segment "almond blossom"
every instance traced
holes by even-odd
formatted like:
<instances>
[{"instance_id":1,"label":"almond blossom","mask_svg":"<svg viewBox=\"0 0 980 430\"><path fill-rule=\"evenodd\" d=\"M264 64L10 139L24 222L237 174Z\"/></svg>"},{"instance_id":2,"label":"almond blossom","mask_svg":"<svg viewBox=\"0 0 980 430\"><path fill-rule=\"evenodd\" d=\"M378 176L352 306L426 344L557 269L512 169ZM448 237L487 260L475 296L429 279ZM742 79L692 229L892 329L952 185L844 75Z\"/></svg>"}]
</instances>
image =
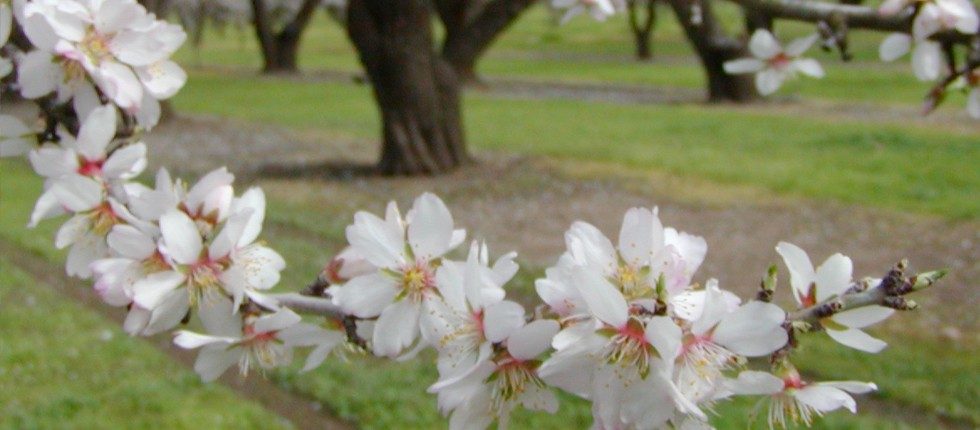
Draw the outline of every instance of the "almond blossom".
<instances>
[{"instance_id":1,"label":"almond blossom","mask_svg":"<svg viewBox=\"0 0 980 430\"><path fill-rule=\"evenodd\" d=\"M560 23L564 24L576 16L587 12L591 17L597 21L604 21L610 16L614 15L618 9L622 8L619 3L609 0L551 0L551 8L558 10L566 10L560 19Z\"/></svg>"},{"instance_id":2,"label":"almond blossom","mask_svg":"<svg viewBox=\"0 0 980 430\"><path fill-rule=\"evenodd\" d=\"M920 81L934 81L940 77L945 67L941 44L928 39L938 32L952 30L967 34L976 34L980 29L980 19L974 6L967 0L926 0L920 1L898 0L888 0L881 5L880 12L887 15L896 13L908 5L915 3L921 3L913 22L912 34L893 33L884 39L879 49L879 55L883 61L894 61L912 50L912 64L914 73Z\"/></svg>"},{"instance_id":3,"label":"almond blossom","mask_svg":"<svg viewBox=\"0 0 980 430\"><path fill-rule=\"evenodd\" d=\"M510 412L519 404L528 409L556 413L558 406L557 398L536 372L540 365L539 356L547 350L552 339L559 329L559 324L553 320L537 320L528 324L510 328L498 342L506 346L495 349L492 356L483 357L467 371L455 377L443 378L429 388L429 392L438 394L439 407L443 414L451 414L449 429L484 429L497 419L499 429L507 429Z\"/></svg>"},{"instance_id":4,"label":"almond blossom","mask_svg":"<svg viewBox=\"0 0 980 430\"><path fill-rule=\"evenodd\" d=\"M773 93L788 79L795 77L799 73L816 78L824 77L824 71L818 61L800 56L819 40L819 35L815 34L794 40L787 45L785 50L770 32L764 29L758 29L753 34L749 42L749 50L754 58L744 58L725 62L723 66L726 72L731 74L756 73L755 83L760 94L769 95Z\"/></svg>"},{"instance_id":5,"label":"almond blossom","mask_svg":"<svg viewBox=\"0 0 980 430\"><path fill-rule=\"evenodd\" d=\"M463 263L444 261L436 273L436 286L442 298L425 301L425 312L421 320L422 335L439 353L437 364L441 377L453 376L470 369L478 362L487 359L491 353L493 344L503 342L513 330L525 324L525 309L515 302L504 300L503 286L515 273L509 269L512 255L505 256L494 265L494 270L487 266L487 249L473 242L467 261ZM501 271L502 267L507 267L506 273Z\"/></svg>"},{"instance_id":6,"label":"almond blossom","mask_svg":"<svg viewBox=\"0 0 980 430\"><path fill-rule=\"evenodd\" d=\"M839 253L831 256L815 270L806 252L797 246L786 242L780 242L776 249L783 259L791 274L791 284L797 303L802 307L809 307L835 296L841 295L852 286L852 264L851 259ZM886 343L869 335L860 329L880 322L892 315L896 310L877 305L873 305L837 313L820 321L830 338L842 344L865 352L876 353L885 348Z\"/></svg>"},{"instance_id":7,"label":"almond blossom","mask_svg":"<svg viewBox=\"0 0 980 430\"><path fill-rule=\"evenodd\" d=\"M58 88L60 101L82 96L90 101L94 93L82 75L88 75L101 92L127 113L132 114L147 128L151 128L159 121L160 109L158 100L169 98L181 88L186 80L186 74L180 67L168 59L187 37L180 27L158 19L133 0L111 0L96 2L73 0L34 0L26 4L23 11L25 33L40 50L26 55L19 79L26 98L40 97Z\"/></svg>"},{"instance_id":8,"label":"almond blossom","mask_svg":"<svg viewBox=\"0 0 980 430\"><path fill-rule=\"evenodd\" d=\"M425 302L436 297L436 272L445 254L459 245L465 239L465 231L453 229L452 215L441 200L433 194L427 193L416 199L406 218L402 219L394 202L389 203L384 220L368 212L358 212L352 225L346 227L347 238L353 248L378 270L355 277L336 290L333 301L346 313L361 318L378 318L373 337L374 353L380 356L396 357L409 347L415 345L420 333L419 319Z\"/></svg>"},{"instance_id":9,"label":"almond blossom","mask_svg":"<svg viewBox=\"0 0 980 430\"><path fill-rule=\"evenodd\" d=\"M876 390L877 386L871 383L852 381L832 381L811 383L803 380L794 367L788 366L780 371L783 376L779 377L766 372L754 371L745 371L739 374L738 378L730 382L729 387L733 394L748 395L769 395L768 423L770 428L778 427L786 428L788 423L801 423L806 426L810 426L815 418L828 412L844 408L856 414L856 403L848 393L863 394Z\"/></svg>"},{"instance_id":10,"label":"almond blossom","mask_svg":"<svg viewBox=\"0 0 980 430\"><path fill-rule=\"evenodd\" d=\"M175 344L186 349L202 348L194 364L194 368L204 382L214 381L229 368L237 363L241 374L245 376L252 367L265 370L286 364L292 360L292 347L308 345L313 337L309 335L323 330L307 323L301 323L300 316L288 309L283 309L271 314L260 316L249 314L244 316L244 320L232 314L231 301L223 300L215 303L216 311L202 315L202 322L209 334L205 335L183 330L178 332L173 340Z\"/></svg>"}]
</instances>

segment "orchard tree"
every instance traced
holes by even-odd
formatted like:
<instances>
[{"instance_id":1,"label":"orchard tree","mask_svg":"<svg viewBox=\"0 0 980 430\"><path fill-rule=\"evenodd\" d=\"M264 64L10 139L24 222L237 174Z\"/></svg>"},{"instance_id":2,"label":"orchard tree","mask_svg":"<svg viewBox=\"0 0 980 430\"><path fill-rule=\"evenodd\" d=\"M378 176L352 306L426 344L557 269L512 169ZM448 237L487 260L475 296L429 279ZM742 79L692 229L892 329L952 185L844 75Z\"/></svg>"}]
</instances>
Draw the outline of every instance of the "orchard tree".
<instances>
[{"instance_id":1,"label":"orchard tree","mask_svg":"<svg viewBox=\"0 0 980 430\"><path fill-rule=\"evenodd\" d=\"M197 317L206 333L178 329L172 339L178 347L201 350L193 367L203 380L212 382L234 365L242 375L290 364L296 350L307 350L303 371L313 370L332 355L373 355L407 360L426 348L435 349L438 378L429 388L452 429L506 427L510 413L518 407L556 413L558 389L591 401L595 429L709 428L707 410L728 399L753 395L768 403L768 426L811 425L820 415L840 409L857 412L853 395L877 390L875 383L862 381L817 381L804 377L794 363L800 337L826 335L844 347L867 353L879 353L887 344L862 330L917 305L906 296L931 287L945 272L911 273L903 260L879 278L854 278L851 259L835 253L816 267L803 249L782 241L774 247L789 272L789 291L795 304L788 311L773 303L779 282L775 265L762 278L757 295L743 301L711 278L701 286L693 280L709 249L703 238L662 225L656 208L631 208L624 216L616 244L590 223L575 221L565 234L566 252L533 284L542 302L531 312L505 296L518 269L513 252L493 260L485 244L473 241L462 259L452 252L465 244L466 231L456 226L449 208L435 194L421 194L404 217L392 201L382 216L359 211L345 231L349 244L300 293L271 293L287 263L260 239L266 208L265 194L257 187L235 196L232 173L220 167L190 186L161 169L151 187L135 181L148 164L141 136L155 125L154 106L183 87L186 75L168 58L186 38L180 27L157 20L134 1L36 0L0 5L1 73L17 72L16 90L38 103L42 128L33 129L12 116L0 115L0 156L26 155L46 183L28 223L32 227L48 219L70 216L56 235L55 246L68 249L67 274L94 282L94 291L108 305L127 309L126 332L144 337L175 329ZM417 2L393 3L406 9L352 1L350 22L374 27L350 31L371 37L359 46L375 85L395 72L453 68L418 43L430 40L425 11ZM737 59L728 69L755 70L764 89L779 83L789 72L813 70L814 62L798 56L812 38L781 47L768 31L757 30L749 47L756 58ZM882 51L894 57L914 43L918 58L935 52L918 30L908 39L892 36ZM33 46L23 53L7 42L14 13ZM969 82L976 87L974 56L970 56ZM917 71L933 73L929 63L915 62ZM954 19L943 19L943 25L967 27ZM376 64L392 60L407 70ZM406 52L430 52L415 59ZM931 3L917 9L928 15Z\"/></svg>"},{"instance_id":2,"label":"orchard tree","mask_svg":"<svg viewBox=\"0 0 980 430\"><path fill-rule=\"evenodd\" d=\"M651 60L653 56L652 47L652 39L657 19L657 0L627 0L626 4L629 26L634 38L637 59L641 61L646 61Z\"/></svg>"}]
</instances>

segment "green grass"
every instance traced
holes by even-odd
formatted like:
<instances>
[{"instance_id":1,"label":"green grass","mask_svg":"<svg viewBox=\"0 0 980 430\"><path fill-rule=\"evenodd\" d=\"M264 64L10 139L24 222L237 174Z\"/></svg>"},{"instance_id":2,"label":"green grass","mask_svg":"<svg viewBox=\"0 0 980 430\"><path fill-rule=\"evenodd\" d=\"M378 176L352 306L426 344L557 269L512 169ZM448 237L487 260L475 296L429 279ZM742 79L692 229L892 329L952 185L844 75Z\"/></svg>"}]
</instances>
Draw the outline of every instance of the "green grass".
<instances>
[{"instance_id":1,"label":"green grass","mask_svg":"<svg viewBox=\"0 0 980 430\"><path fill-rule=\"evenodd\" d=\"M10 256L1 256L0 264L0 388L0 428L32 429L43 428L282 428L289 427L273 413L217 384L202 384L197 375L181 366L143 340L131 338L114 323L58 293L61 288L87 288L76 285L45 285L7 260ZM0 166L0 223L2 240L23 245L26 253L40 251L52 261L51 270L60 270L62 254L41 243L50 242L51 222L39 232L27 231L22 227L41 183L20 165L4 161Z\"/></svg>"},{"instance_id":2,"label":"green grass","mask_svg":"<svg viewBox=\"0 0 980 430\"><path fill-rule=\"evenodd\" d=\"M634 61L632 36L629 32L625 15L619 15L602 24L580 16L563 26L556 26L549 12L541 6L531 9L503 34L478 64L478 71L486 77L589 83L625 84L658 87L704 88L705 78L687 41L670 10L661 7L659 24L654 36L655 60L649 64ZM892 64L883 63L877 59L877 48L884 34L855 30L848 41L855 60L846 64L835 54L813 49L809 55L821 60L829 75L821 81L805 80L782 89L780 95L794 94L809 98L907 105L920 103L929 87L914 80L908 58ZM360 71L356 55L340 26L320 14L305 34L299 57L301 68L306 71L325 70ZM177 57L181 64L207 66L237 66L250 70L259 70L261 58L252 33L230 30L224 33L209 32L199 51L187 46ZM725 3L719 3L719 15L734 34L741 31L742 17L735 7ZM814 32L812 26L795 23L780 23L776 33L783 41ZM954 96L943 109L963 109L966 97Z\"/></svg>"},{"instance_id":3,"label":"green grass","mask_svg":"<svg viewBox=\"0 0 980 430\"><path fill-rule=\"evenodd\" d=\"M128 390L152 389L151 394L134 396L142 402L157 402L162 410L179 409L187 415L215 410L238 411L242 403L225 404L190 401L203 389L209 402L232 395L219 387L200 385L195 377L171 364L141 341L124 337L114 326L52 293L54 287L38 286L26 291L23 285L33 285L31 278L0 264L4 295L0 303L0 323L15 330L34 330L29 337L8 338L1 351L29 349L34 367L42 363L116 388L117 379L127 381ZM913 405L913 414L920 415L920 425L935 427L941 414L978 426L980 417L973 403L979 394L973 372L979 364L975 344L948 345L926 333L899 335L876 332L892 344L883 354L869 355L847 350L820 337L807 341L798 361L803 369L820 379L874 380L881 388L878 397L900 409ZM366 429L442 427L445 422L438 414L433 397L424 391L435 379L435 370L428 359L397 363L356 356L350 363L334 358L312 373L299 374L294 367L271 374L283 386L317 399L334 413ZM343 228L350 219L352 209L331 195L316 192L317 182L279 181L257 184L269 187L270 206L263 238L290 262L281 282L285 290L304 285L330 255L344 246ZM63 252L53 250L49 242L58 222L45 222L39 231L27 231L22 228L42 184L22 162L0 161L3 174L0 208L0 238L46 257L57 271L63 263ZM560 415L518 413L513 428L584 428L589 421L588 404L564 395ZM836 429L873 429L912 428L901 416L880 415L870 408L855 416L845 413L830 414L817 428ZM721 428L746 428L753 401L741 401L721 406L715 424ZM531 282L542 268L526 268L514 283L512 295L524 299L531 297ZM93 387L83 386L72 391L82 399L80 409L114 401L114 390L100 393L96 400L82 395ZM35 409L30 418L41 425L64 414L46 406ZM91 345L105 329L115 334L110 342L93 349ZM26 309L21 305L23 290L34 296L38 306ZM172 386L158 379L161 373L180 375ZM147 423L166 418L147 413L141 422ZM49 380L46 376L31 389L42 389ZM295 190L292 196L274 192L283 189ZM28 398L23 391L17 391L16 399ZM5 386L10 374L0 374ZM233 413L237 417L252 417L243 412ZM351 195L354 200L369 198L363 195ZM901 315L896 318L915 318L919 315ZM131 409L119 407L121 416ZM69 357L71 347L80 353Z\"/></svg>"},{"instance_id":4,"label":"green grass","mask_svg":"<svg viewBox=\"0 0 980 430\"><path fill-rule=\"evenodd\" d=\"M705 179L715 183L758 187L782 195L817 198L903 211L941 215L952 218L975 218L980 215L980 171L974 167L980 159L979 135L924 126L800 117L792 115L696 105L682 106L624 105L562 100L507 100L471 93L464 104L469 140L476 149L533 154L576 160L608 162L630 168L663 171L682 178ZM181 112L213 114L374 141L378 132L378 120L368 87L339 84L320 84L312 88L301 82L195 73L182 93L174 101Z\"/></svg>"}]
</instances>

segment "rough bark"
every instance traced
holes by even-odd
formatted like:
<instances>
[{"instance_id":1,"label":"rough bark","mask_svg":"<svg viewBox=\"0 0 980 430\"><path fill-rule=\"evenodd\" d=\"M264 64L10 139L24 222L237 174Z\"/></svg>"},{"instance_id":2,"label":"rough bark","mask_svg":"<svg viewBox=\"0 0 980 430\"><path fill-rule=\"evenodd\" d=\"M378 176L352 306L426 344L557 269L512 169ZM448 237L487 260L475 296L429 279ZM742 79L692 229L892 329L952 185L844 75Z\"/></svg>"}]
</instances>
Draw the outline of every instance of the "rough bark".
<instances>
[{"instance_id":1,"label":"rough bark","mask_svg":"<svg viewBox=\"0 0 980 430\"><path fill-rule=\"evenodd\" d=\"M636 49L636 56L639 61L646 61L652 59L652 34L656 21L656 4L655 0L630 0L628 3L628 11L630 28L634 36ZM641 8L643 11L643 17L641 20Z\"/></svg>"},{"instance_id":2,"label":"rough bark","mask_svg":"<svg viewBox=\"0 0 980 430\"><path fill-rule=\"evenodd\" d=\"M475 73L475 65L480 56L488 49L500 34L516 21L521 14L534 4L536 0L493 0L485 2L462 0L437 0L435 4L441 20L446 28L446 37L442 49L442 57L452 66L460 80L474 83L477 79Z\"/></svg>"},{"instance_id":3,"label":"rough bark","mask_svg":"<svg viewBox=\"0 0 980 430\"><path fill-rule=\"evenodd\" d=\"M716 102L724 101L741 102L750 101L759 98L751 75L735 75L726 73L722 65L727 61L748 55L745 43L725 35L714 14L710 0L700 0L696 3L700 6L700 19L692 19L692 3L688 0L668 0L685 32L688 39L697 53L708 79L709 101Z\"/></svg>"},{"instance_id":4,"label":"rough bark","mask_svg":"<svg viewBox=\"0 0 980 430\"><path fill-rule=\"evenodd\" d=\"M348 34L356 49L373 88L373 93L381 114L383 143L378 168L381 173L391 175L437 174L449 171L467 161L460 105L460 86L453 67L434 51L430 8L427 0L351 0L348 6Z\"/></svg>"},{"instance_id":5,"label":"rough bark","mask_svg":"<svg viewBox=\"0 0 980 430\"><path fill-rule=\"evenodd\" d=\"M263 73L298 73L298 51L301 38L309 24L319 3L319 0L304 0L296 16L281 29L276 30L268 9L265 0L251 0L253 14L253 24L260 47L263 59Z\"/></svg>"}]
</instances>

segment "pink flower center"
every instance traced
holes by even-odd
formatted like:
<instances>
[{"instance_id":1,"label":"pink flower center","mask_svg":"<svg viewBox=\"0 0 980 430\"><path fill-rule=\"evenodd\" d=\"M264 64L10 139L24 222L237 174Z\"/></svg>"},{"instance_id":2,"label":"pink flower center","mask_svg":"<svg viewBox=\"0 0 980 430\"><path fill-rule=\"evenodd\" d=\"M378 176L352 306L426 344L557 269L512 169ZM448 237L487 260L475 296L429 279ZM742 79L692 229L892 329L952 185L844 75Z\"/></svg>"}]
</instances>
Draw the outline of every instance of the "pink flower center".
<instances>
[{"instance_id":1,"label":"pink flower center","mask_svg":"<svg viewBox=\"0 0 980 430\"><path fill-rule=\"evenodd\" d=\"M76 170L80 175L92 177L101 177L103 173L102 168L104 160L89 161L82 159L80 167Z\"/></svg>"},{"instance_id":2,"label":"pink flower center","mask_svg":"<svg viewBox=\"0 0 980 430\"><path fill-rule=\"evenodd\" d=\"M784 53L780 53L775 56L769 60L769 63L772 68L779 70L785 69L791 64L792 58Z\"/></svg>"}]
</instances>

